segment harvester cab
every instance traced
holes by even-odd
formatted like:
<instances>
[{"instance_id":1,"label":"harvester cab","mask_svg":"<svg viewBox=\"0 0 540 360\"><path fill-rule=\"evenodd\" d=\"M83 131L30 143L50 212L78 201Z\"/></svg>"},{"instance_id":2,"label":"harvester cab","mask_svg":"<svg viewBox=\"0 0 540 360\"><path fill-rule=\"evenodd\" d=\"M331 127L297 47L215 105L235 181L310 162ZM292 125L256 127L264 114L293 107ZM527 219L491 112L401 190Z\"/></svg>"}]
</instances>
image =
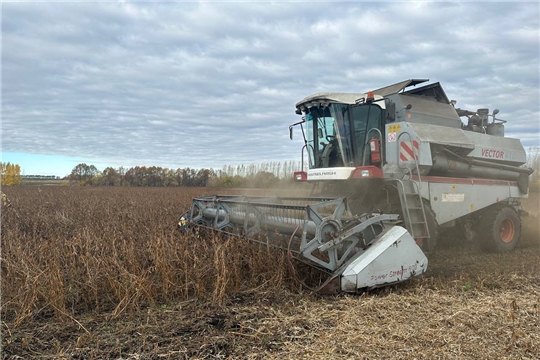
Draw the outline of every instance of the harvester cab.
<instances>
[{"instance_id":1,"label":"harvester cab","mask_svg":"<svg viewBox=\"0 0 540 360\"><path fill-rule=\"evenodd\" d=\"M411 79L365 93L318 93L307 97L296 104L296 111L303 119L289 127L292 140L294 127L299 126L303 134L302 165L306 154L308 167L294 173L294 180L314 184L312 195L305 198L225 196L213 196L194 199L190 211L182 216L179 223L183 228L204 227L235 234L270 245L287 249L292 258L329 274L319 286L320 291L349 291L384 286L403 281L426 271L428 262L426 255L434 251L439 231L450 227L460 231L461 236L477 240L489 251L507 251L515 248L520 236L520 199L527 196L529 175L533 170L521 167L527 160L520 140L504 137L504 120L495 119L498 109L490 115L487 109L472 111L455 108L456 101L449 100L439 82L417 87L429 80Z\"/></svg>"},{"instance_id":2,"label":"harvester cab","mask_svg":"<svg viewBox=\"0 0 540 360\"><path fill-rule=\"evenodd\" d=\"M336 94L325 93L314 95L305 99L297 105L297 113L305 114L302 125L306 127L304 148L308 155L309 169L344 168L381 164L380 157L367 157L367 152L373 148L373 152L380 147L380 143L384 129L384 121L386 112L382 96L375 97L372 92L366 95L360 94ZM310 176L322 179L329 179L328 174L312 172Z\"/></svg>"}]
</instances>

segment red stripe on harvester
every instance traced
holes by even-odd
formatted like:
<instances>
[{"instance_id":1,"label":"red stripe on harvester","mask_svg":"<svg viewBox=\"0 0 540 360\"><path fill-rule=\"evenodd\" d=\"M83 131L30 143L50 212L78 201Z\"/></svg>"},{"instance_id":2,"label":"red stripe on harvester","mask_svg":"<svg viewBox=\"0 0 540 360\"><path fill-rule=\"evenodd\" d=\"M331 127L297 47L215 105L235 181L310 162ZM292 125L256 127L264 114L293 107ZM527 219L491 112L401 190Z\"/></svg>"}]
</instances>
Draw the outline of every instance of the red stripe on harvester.
<instances>
[{"instance_id":1,"label":"red stripe on harvester","mask_svg":"<svg viewBox=\"0 0 540 360\"><path fill-rule=\"evenodd\" d=\"M414 159L414 154L411 148L404 142L402 142L401 145L402 149L406 151L409 156Z\"/></svg>"}]
</instances>

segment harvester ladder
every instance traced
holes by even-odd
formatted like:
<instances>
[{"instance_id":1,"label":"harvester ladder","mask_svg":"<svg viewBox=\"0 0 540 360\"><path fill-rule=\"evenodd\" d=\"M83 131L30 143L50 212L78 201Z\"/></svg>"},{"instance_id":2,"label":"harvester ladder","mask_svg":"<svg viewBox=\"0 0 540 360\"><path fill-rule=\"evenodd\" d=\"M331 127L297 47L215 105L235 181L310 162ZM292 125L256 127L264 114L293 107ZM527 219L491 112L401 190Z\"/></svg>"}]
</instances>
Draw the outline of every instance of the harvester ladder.
<instances>
[{"instance_id":1,"label":"harvester ladder","mask_svg":"<svg viewBox=\"0 0 540 360\"><path fill-rule=\"evenodd\" d=\"M422 239L430 237L423 201L419 191L418 183L416 181L408 179L410 180L397 180L398 186L397 186L405 224L407 228L415 239Z\"/></svg>"},{"instance_id":2,"label":"harvester ladder","mask_svg":"<svg viewBox=\"0 0 540 360\"><path fill-rule=\"evenodd\" d=\"M418 160L418 154L416 149L413 145L413 139L409 132L403 131L397 138L398 147L397 150L398 167L405 170L409 176L404 175L403 180L396 179L398 184L397 186L405 225L415 239L419 239L430 238L429 229L427 222L423 201L419 191L422 184ZM414 155L413 157L414 165L418 178L418 182L413 180L413 173L410 167L402 166L400 162L400 140L402 136L406 136L411 144Z\"/></svg>"}]
</instances>

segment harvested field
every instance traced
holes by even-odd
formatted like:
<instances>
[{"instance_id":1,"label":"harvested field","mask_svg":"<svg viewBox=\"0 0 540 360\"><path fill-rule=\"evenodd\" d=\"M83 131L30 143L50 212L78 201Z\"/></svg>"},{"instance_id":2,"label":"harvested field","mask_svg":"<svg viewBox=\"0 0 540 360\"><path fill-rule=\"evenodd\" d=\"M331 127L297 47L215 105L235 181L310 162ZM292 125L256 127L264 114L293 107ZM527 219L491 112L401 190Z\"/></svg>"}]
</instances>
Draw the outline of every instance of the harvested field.
<instances>
[{"instance_id":1,"label":"harvested field","mask_svg":"<svg viewBox=\"0 0 540 360\"><path fill-rule=\"evenodd\" d=\"M514 253L488 254L460 239L448 240L430 260L428 274L402 284L360 295L320 296L304 291L293 284L284 254L237 240L179 234L175 228L177 217L189 207L192 197L212 193L224 193L223 189L185 188L109 188L16 187L4 189L12 204L1 208L2 359L109 359L283 358L404 359L488 359L499 358L540 359L540 277L539 194L532 194L523 205L532 215L524 219L522 241Z\"/></svg>"}]
</instances>

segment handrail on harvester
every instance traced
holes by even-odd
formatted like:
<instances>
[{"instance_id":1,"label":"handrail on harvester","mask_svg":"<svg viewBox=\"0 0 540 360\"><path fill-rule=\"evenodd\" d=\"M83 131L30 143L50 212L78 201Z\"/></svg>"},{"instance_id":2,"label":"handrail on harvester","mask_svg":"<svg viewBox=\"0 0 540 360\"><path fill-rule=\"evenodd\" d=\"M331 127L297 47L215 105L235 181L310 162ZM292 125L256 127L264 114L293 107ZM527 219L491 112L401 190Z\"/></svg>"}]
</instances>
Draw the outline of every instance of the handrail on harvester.
<instances>
[{"instance_id":1,"label":"handrail on harvester","mask_svg":"<svg viewBox=\"0 0 540 360\"><path fill-rule=\"evenodd\" d=\"M407 167L403 166L401 166L400 157L400 140L401 136L406 135L410 138L409 139L413 153L413 157L415 166L417 172L419 187L420 188L422 187L422 183L421 176L419 169L418 160L419 157L415 147L413 143L412 137L409 132L405 131L401 132L397 139L396 143L398 144L397 149L397 162L398 168L408 170L411 181L413 176L411 169Z\"/></svg>"}]
</instances>

